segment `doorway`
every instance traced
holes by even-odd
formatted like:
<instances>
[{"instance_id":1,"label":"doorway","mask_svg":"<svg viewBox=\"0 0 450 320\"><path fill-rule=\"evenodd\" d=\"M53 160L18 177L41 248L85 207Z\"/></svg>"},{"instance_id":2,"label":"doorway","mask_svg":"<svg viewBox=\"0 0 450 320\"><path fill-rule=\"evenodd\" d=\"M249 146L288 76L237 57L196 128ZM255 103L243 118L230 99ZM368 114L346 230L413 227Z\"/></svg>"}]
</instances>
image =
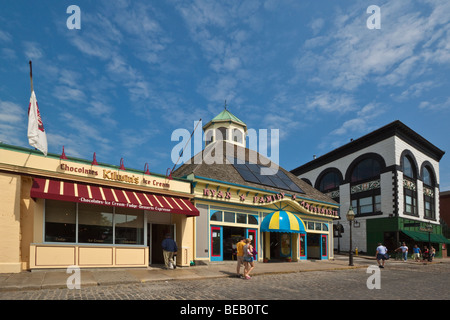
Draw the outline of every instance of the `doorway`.
<instances>
[{"instance_id":1,"label":"doorway","mask_svg":"<svg viewBox=\"0 0 450 320\"><path fill-rule=\"evenodd\" d=\"M310 259L321 259L321 235L319 234L308 233L307 236L307 258Z\"/></svg>"},{"instance_id":2,"label":"doorway","mask_svg":"<svg viewBox=\"0 0 450 320\"><path fill-rule=\"evenodd\" d=\"M161 244L165 237L168 232L171 236L176 242L175 235L175 225L153 224L148 224L147 240L147 244L149 247L149 264L164 264L163 250L162 249Z\"/></svg>"},{"instance_id":3,"label":"doorway","mask_svg":"<svg viewBox=\"0 0 450 320\"><path fill-rule=\"evenodd\" d=\"M271 232L270 235L270 260L277 260L279 259L283 260L292 255L291 237L291 233L287 233Z\"/></svg>"}]
</instances>

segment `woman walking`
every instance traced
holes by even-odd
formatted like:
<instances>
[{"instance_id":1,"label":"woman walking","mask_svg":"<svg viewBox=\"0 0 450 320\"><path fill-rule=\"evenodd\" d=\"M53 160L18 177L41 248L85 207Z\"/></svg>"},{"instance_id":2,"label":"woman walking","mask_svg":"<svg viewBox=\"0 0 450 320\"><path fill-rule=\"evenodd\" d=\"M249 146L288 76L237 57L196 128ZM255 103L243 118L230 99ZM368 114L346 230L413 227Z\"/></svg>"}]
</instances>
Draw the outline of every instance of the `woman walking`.
<instances>
[{"instance_id":1,"label":"woman walking","mask_svg":"<svg viewBox=\"0 0 450 320\"><path fill-rule=\"evenodd\" d=\"M244 263L245 267L244 272L244 278L248 280L249 279L251 279L250 274L250 272L254 269L253 254L253 248L251 244L251 239L247 239L245 240L246 244L244 246Z\"/></svg>"}]
</instances>

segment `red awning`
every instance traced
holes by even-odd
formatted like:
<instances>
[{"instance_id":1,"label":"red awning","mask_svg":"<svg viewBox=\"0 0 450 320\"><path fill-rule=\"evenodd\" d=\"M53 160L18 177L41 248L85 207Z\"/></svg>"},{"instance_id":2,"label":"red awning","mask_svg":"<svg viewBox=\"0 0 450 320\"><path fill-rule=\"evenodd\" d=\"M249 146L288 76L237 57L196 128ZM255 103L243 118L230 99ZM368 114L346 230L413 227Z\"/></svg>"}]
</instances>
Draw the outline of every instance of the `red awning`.
<instances>
[{"instance_id":1,"label":"red awning","mask_svg":"<svg viewBox=\"0 0 450 320\"><path fill-rule=\"evenodd\" d=\"M183 214L189 216L198 216L200 211L187 199L166 195L159 195L137 191L106 187L81 183L77 183L59 180L40 178L35 178L31 190L31 197L93 204L153 211L171 213Z\"/></svg>"}]
</instances>

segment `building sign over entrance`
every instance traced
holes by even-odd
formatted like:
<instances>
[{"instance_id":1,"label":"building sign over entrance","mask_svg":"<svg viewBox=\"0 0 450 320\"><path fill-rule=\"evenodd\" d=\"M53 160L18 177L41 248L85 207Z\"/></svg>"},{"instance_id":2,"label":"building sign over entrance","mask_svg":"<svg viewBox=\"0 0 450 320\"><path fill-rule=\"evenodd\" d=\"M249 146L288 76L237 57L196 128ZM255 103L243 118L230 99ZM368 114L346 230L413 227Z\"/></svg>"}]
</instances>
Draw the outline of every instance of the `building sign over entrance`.
<instances>
[{"instance_id":1,"label":"building sign over entrance","mask_svg":"<svg viewBox=\"0 0 450 320\"><path fill-rule=\"evenodd\" d=\"M241 203L248 202L247 199L251 199L252 203L257 205L268 204L278 201L284 200L286 198L286 194L283 192L275 194L270 195L266 195L260 196L256 195L252 197L247 197L245 193L238 194L238 198L233 199L231 191L223 191L216 189L203 188L203 196L206 197L213 198L217 200L235 200ZM338 211L333 208L327 208L323 206L306 201L302 199L296 199L296 195L292 195L289 199L295 201L306 210L313 214L320 214L329 216L338 217Z\"/></svg>"},{"instance_id":2,"label":"building sign over entrance","mask_svg":"<svg viewBox=\"0 0 450 320\"><path fill-rule=\"evenodd\" d=\"M163 188L170 188L170 183L166 180L162 179L150 178L142 177L142 178L137 175L126 173L122 173L117 170L113 170L103 169L99 175L99 170L95 169L82 167L78 167L62 163L59 167L62 171L70 173L81 174L85 174L89 176L94 176L105 180L123 182L125 183L138 185L141 184L147 185L152 187Z\"/></svg>"}]
</instances>

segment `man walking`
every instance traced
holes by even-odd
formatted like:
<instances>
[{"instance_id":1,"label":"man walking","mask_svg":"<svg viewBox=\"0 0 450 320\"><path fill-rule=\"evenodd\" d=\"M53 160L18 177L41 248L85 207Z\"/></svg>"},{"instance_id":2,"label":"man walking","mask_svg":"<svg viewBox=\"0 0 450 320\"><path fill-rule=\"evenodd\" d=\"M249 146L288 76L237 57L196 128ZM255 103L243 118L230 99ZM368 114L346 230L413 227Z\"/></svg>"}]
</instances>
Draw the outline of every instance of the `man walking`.
<instances>
[{"instance_id":1,"label":"man walking","mask_svg":"<svg viewBox=\"0 0 450 320\"><path fill-rule=\"evenodd\" d=\"M241 237L239 242L237 243L236 248L237 254L236 252L237 262L237 271L236 269L237 277L240 278L241 276L240 271L241 265L242 267L244 263L243 259L244 255L244 250L243 248L246 243L244 237Z\"/></svg>"},{"instance_id":2,"label":"man walking","mask_svg":"<svg viewBox=\"0 0 450 320\"><path fill-rule=\"evenodd\" d=\"M162 242L162 246L165 265L167 270L168 269L172 269L176 268L173 258L177 251L178 250L176 242L172 239L170 233L168 233L165 238Z\"/></svg>"},{"instance_id":3,"label":"man walking","mask_svg":"<svg viewBox=\"0 0 450 320\"><path fill-rule=\"evenodd\" d=\"M377 248L376 251L376 257L379 268L384 268L385 260L387 260L387 248L380 243L379 243Z\"/></svg>"}]
</instances>

